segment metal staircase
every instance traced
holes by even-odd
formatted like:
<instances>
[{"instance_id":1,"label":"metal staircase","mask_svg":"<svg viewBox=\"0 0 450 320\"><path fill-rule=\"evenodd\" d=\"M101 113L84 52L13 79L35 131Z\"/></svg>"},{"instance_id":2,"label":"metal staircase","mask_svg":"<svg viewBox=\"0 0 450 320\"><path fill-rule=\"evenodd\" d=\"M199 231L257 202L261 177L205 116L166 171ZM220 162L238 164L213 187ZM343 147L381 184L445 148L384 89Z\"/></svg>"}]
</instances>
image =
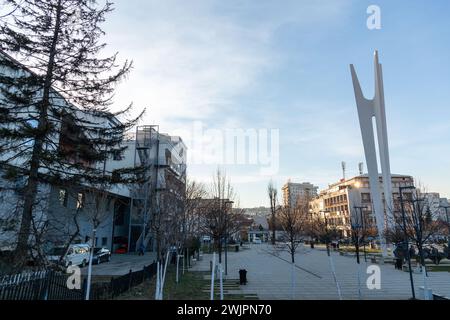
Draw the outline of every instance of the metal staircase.
<instances>
[{"instance_id":1,"label":"metal staircase","mask_svg":"<svg viewBox=\"0 0 450 320\"><path fill-rule=\"evenodd\" d=\"M152 200L156 185L155 186L156 174L155 170L158 164L158 156L159 126L155 125L146 125L136 127L135 151L134 164L135 167L143 166L147 168L141 176L142 182L134 187L131 193L131 209L130 214L134 214L130 220L130 233L129 244L133 242L131 230L133 226L141 229L140 235L133 246L137 252L143 243L146 249L152 236L151 227L151 216ZM155 156L152 156L152 152L155 152ZM133 222L133 216L136 219Z\"/></svg>"}]
</instances>

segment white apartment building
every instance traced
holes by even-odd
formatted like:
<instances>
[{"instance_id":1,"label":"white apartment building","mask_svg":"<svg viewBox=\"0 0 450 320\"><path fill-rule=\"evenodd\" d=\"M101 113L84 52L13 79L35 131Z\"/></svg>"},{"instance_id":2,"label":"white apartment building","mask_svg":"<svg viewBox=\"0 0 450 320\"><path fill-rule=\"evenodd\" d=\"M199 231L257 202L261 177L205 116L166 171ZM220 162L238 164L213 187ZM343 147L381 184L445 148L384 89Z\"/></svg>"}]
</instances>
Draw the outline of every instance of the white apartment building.
<instances>
[{"instance_id":1,"label":"white apartment building","mask_svg":"<svg viewBox=\"0 0 450 320\"><path fill-rule=\"evenodd\" d=\"M342 237L346 237L350 236L351 226L351 212L355 210L362 210L363 218L368 227L376 227L374 211L372 206L368 174L363 174L329 185L327 189L320 191L319 195L310 201L310 209L313 214L319 217L327 219L328 225L335 227L340 232ZM392 174L392 186L394 203L398 199L400 186L407 186L414 185L413 177L405 175ZM406 200L411 197L411 190L404 190L402 193ZM378 187L382 190L382 178L380 174ZM385 208L385 213L389 210L386 206L383 194L383 201Z\"/></svg>"},{"instance_id":2,"label":"white apartment building","mask_svg":"<svg viewBox=\"0 0 450 320\"><path fill-rule=\"evenodd\" d=\"M283 199L283 204L286 206L295 207L300 199L308 197L308 198L312 198L316 196L318 188L312 184L308 182L298 183L294 183L289 181L282 187Z\"/></svg>"}]
</instances>

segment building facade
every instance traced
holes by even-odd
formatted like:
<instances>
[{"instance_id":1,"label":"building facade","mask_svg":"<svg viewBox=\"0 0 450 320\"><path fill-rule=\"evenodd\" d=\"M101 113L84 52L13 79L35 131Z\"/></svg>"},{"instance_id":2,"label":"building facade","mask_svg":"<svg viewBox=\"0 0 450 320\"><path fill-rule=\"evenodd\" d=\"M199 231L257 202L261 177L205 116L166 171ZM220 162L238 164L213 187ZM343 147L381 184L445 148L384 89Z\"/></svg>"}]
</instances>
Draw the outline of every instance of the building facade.
<instances>
[{"instance_id":1,"label":"building facade","mask_svg":"<svg viewBox=\"0 0 450 320\"><path fill-rule=\"evenodd\" d=\"M352 213L362 213L367 227L375 228L377 227L375 214L373 208L368 175L364 174L329 185L327 189L320 191L319 195L310 201L310 209L312 214L318 217L325 218L329 226L335 227L340 233L341 237L349 237L351 233L351 221ZM391 180L392 186L392 196L394 202L398 201L399 191L399 186L409 186L414 185L414 181L411 176L405 175L392 174ZM392 212L393 208L389 208L382 193L383 204L385 213ZM411 191L406 190L402 192L405 198L409 198ZM382 177L380 174L378 189L383 189ZM388 222L383 221L384 225Z\"/></svg>"},{"instance_id":2,"label":"building facade","mask_svg":"<svg viewBox=\"0 0 450 320\"><path fill-rule=\"evenodd\" d=\"M85 162L75 137L86 135L67 115L61 121L56 122L57 130L52 146L67 155L66 161L70 163L75 162L98 169L104 174L113 175L122 169L145 166L140 178L141 183L118 184L95 190L87 185L57 185L50 183L42 183L38 186L37 203L33 208L34 233L40 237L39 241L47 242L53 245L63 244L70 239L74 242L87 242L91 239L93 226L92 222L93 208L89 205L93 198L101 198L101 220L94 240L96 246L106 247L114 251L120 248L127 251L135 251L141 242L151 242L152 236L150 230L151 218L158 209L161 213L161 200L171 204L165 211L178 215L183 209L183 201L186 179L186 158L187 148L180 137L159 133L158 126L144 126L138 127L135 135L123 143L124 151L101 162ZM21 210L24 195L20 192L27 180L14 178L9 172L25 170L28 162L19 157L9 160L11 154L1 153L0 158L3 162L0 168L0 250L14 250L21 221ZM120 126L119 120L112 116L94 120L92 115L86 114L65 100L57 90L52 89L52 96L59 102L55 108L67 108L76 109L80 116L106 127ZM31 72L7 55L0 51L0 59L9 61L20 67L24 73ZM0 67L0 73L13 74L8 68Z\"/></svg>"},{"instance_id":3,"label":"building facade","mask_svg":"<svg viewBox=\"0 0 450 320\"><path fill-rule=\"evenodd\" d=\"M439 201L439 219L448 223L450 223L450 200L446 198L440 198Z\"/></svg>"},{"instance_id":4,"label":"building facade","mask_svg":"<svg viewBox=\"0 0 450 320\"><path fill-rule=\"evenodd\" d=\"M316 196L318 188L312 184L308 182L300 183L294 183L289 181L282 187L283 201L284 206L295 207L300 199L305 198L312 198Z\"/></svg>"}]
</instances>

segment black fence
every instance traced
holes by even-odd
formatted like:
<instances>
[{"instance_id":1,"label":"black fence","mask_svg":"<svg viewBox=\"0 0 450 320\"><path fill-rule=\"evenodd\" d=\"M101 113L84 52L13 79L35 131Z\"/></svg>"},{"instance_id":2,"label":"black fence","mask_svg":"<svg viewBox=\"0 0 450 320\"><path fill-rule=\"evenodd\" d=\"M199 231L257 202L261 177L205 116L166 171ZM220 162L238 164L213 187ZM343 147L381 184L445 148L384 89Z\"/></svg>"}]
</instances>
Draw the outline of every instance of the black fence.
<instances>
[{"instance_id":1,"label":"black fence","mask_svg":"<svg viewBox=\"0 0 450 320\"><path fill-rule=\"evenodd\" d=\"M6 279L0 279L0 300L84 300L86 296L86 278L79 289L70 289L70 275L53 271L48 271L24 276L12 276ZM156 262L146 266L141 270L133 272L132 271L122 276L115 278L111 278L111 282L92 283L90 291L90 300L101 300L112 299L151 278L156 274Z\"/></svg>"},{"instance_id":2,"label":"black fence","mask_svg":"<svg viewBox=\"0 0 450 320\"><path fill-rule=\"evenodd\" d=\"M112 299L140 284L146 280L152 278L156 274L157 266L155 262L145 267L141 270L133 272L130 269L130 272L122 276L116 278L112 278L109 283L94 283L91 289L90 296L90 300L97 300Z\"/></svg>"}]
</instances>

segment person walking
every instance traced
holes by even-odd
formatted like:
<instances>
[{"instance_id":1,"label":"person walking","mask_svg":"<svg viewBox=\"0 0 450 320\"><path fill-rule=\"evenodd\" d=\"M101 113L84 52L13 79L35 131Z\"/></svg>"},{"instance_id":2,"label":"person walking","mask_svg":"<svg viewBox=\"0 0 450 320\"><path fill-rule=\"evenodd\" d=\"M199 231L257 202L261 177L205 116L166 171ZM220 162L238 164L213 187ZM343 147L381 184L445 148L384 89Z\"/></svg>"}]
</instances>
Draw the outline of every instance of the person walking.
<instances>
[{"instance_id":1,"label":"person walking","mask_svg":"<svg viewBox=\"0 0 450 320\"><path fill-rule=\"evenodd\" d=\"M139 256L143 256L145 252L145 247L143 243L141 243L139 248L139 252L138 254Z\"/></svg>"}]
</instances>

